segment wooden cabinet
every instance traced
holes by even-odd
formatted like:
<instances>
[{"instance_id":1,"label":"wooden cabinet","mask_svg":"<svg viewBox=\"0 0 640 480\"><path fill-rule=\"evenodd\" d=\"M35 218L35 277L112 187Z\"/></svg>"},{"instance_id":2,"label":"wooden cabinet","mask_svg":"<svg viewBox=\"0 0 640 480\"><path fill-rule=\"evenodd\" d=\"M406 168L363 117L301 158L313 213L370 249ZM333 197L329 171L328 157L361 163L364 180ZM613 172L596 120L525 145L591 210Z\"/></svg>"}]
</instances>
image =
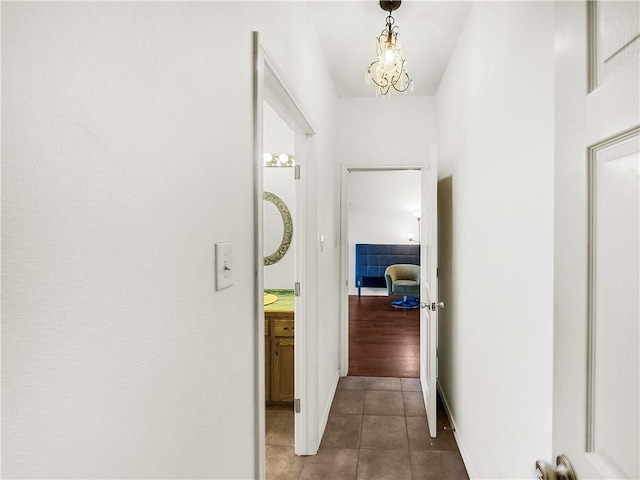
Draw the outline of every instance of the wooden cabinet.
<instances>
[{"instance_id":1,"label":"wooden cabinet","mask_svg":"<svg viewBox=\"0 0 640 480\"><path fill-rule=\"evenodd\" d=\"M265 389L267 402L292 402L294 398L294 323L293 312L265 312Z\"/></svg>"},{"instance_id":2,"label":"wooden cabinet","mask_svg":"<svg viewBox=\"0 0 640 480\"><path fill-rule=\"evenodd\" d=\"M294 400L294 340L292 337L288 338L273 337L272 340L271 377L271 401L278 402L290 402Z\"/></svg>"}]
</instances>

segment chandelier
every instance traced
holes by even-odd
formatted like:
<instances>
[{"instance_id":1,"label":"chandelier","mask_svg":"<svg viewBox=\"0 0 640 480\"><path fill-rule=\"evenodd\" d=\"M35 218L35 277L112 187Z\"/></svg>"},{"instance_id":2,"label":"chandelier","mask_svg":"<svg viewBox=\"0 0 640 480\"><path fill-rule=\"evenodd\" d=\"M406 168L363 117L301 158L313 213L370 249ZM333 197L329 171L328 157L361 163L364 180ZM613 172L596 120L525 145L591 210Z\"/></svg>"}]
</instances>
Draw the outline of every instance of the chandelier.
<instances>
[{"instance_id":1,"label":"chandelier","mask_svg":"<svg viewBox=\"0 0 640 480\"><path fill-rule=\"evenodd\" d=\"M376 59L367 69L365 80L368 85L373 81L376 86L376 95L388 95L394 91L406 93L410 87L413 92L413 83L407 71L407 63L403 55L401 45L398 37L399 29L394 24L394 19L391 13L400 7L401 0L392 1L380 0L380 7L389 13L386 19L386 26L376 40Z\"/></svg>"}]
</instances>

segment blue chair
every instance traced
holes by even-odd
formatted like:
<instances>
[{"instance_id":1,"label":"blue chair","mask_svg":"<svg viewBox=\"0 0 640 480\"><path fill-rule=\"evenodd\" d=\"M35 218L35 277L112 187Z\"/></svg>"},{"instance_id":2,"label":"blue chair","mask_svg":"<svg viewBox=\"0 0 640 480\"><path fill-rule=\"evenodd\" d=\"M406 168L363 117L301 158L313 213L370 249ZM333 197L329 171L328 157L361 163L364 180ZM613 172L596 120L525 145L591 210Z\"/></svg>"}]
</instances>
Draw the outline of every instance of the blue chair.
<instances>
[{"instance_id":1,"label":"blue chair","mask_svg":"<svg viewBox=\"0 0 640 480\"><path fill-rule=\"evenodd\" d=\"M390 304L395 308L401 308L405 309L418 308L419 304L420 282L420 266L411 264L395 264L386 268L385 273L385 278L388 295L402 295L404 299L394 301Z\"/></svg>"}]
</instances>

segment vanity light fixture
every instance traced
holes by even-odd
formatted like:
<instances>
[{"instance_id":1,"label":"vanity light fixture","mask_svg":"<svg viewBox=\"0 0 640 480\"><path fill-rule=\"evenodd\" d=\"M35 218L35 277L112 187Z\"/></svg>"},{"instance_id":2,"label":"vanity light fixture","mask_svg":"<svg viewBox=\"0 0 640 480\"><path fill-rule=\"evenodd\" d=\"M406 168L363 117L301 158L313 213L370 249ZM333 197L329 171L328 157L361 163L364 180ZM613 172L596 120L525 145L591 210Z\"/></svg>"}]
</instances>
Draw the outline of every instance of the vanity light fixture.
<instances>
[{"instance_id":1,"label":"vanity light fixture","mask_svg":"<svg viewBox=\"0 0 640 480\"><path fill-rule=\"evenodd\" d=\"M266 167L291 167L295 165L295 160L294 155L285 153L274 154L266 152L263 155L263 165Z\"/></svg>"},{"instance_id":2,"label":"vanity light fixture","mask_svg":"<svg viewBox=\"0 0 640 480\"><path fill-rule=\"evenodd\" d=\"M367 69L365 80L368 85L372 80L376 87L376 95L386 96L395 91L405 94L410 87L413 92L413 82L407 71L407 63L403 55L401 45L398 38L399 28L393 25L395 21L391 13L400 7L402 0L380 0L380 7L390 13L386 18L386 26L376 40L376 59Z\"/></svg>"}]
</instances>

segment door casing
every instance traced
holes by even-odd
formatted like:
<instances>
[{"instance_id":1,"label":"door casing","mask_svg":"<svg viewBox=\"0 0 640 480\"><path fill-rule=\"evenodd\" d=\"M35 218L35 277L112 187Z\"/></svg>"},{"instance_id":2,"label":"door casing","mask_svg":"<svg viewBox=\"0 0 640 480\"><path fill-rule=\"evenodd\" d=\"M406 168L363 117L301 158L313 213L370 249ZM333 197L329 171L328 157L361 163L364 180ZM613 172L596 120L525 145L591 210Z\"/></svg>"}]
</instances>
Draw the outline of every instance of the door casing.
<instances>
[{"instance_id":1,"label":"door casing","mask_svg":"<svg viewBox=\"0 0 640 480\"><path fill-rule=\"evenodd\" d=\"M295 186L296 203L293 214L295 249L295 278L301 285L301 295L295 298L295 397L300 400L301 412L295 415L295 454L300 455L316 454L319 444L316 409L317 348L312 339L317 338L316 296L317 288L317 252L312 246L317 228L317 216L314 212L316 191L314 171L315 131L300 101L261 39L259 32L253 32L253 125L254 191L254 263L255 267L254 288L256 293L254 300L255 386L255 427L256 431L255 478L265 478L265 367L264 346L264 308L260 292L264 291L263 228L263 102L266 101L294 133L296 164L300 166L301 175Z\"/></svg>"},{"instance_id":2,"label":"door casing","mask_svg":"<svg viewBox=\"0 0 640 480\"><path fill-rule=\"evenodd\" d=\"M342 233L341 248L341 267L343 292L341 296L341 341L340 376L346 376L348 372L349 356L349 317L348 313L349 279L349 240L347 235L348 229L348 176L350 172L383 171L397 171L412 170L421 172L421 199L422 211L425 212L425 206L432 202L431 209L434 215L437 210L437 197L434 190L433 195L427 199L428 190L425 186L425 176L427 172L437 175L437 168L432 168L433 162L437 161L436 156L437 148L433 146L430 160L425 165L411 166L382 165L356 166L343 165L341 180L341 229ZM437 312L433 312L428 318L424 310L420 312L420 379L423 386L423 399L431 422L430 433L432 437L436 436L437 409L435 379L437 372L437 359L428 360L426 350L428 346L426 342L430 339L437 345ZM424 255L421 251L421 276L427 279L427 266L424 261ZM426 390L427 379L434 379L432 388L428 395ZM424 221L421 221L420 239L424 239ZM434 229L433 233L437 240L437 233L434 220ZM437 268L437 249L436 257L433 269ZM421 293L425 290L421 281ZM434 326L436 330L426 327L429 325ZM430 300L421 298L422 302Z\"/></svg>"},{"instance_id":3,"label":"door casing","mask_svg":"<svg viewBox=\"0 0 640 480\"><path fill-rule=\"evenodd\" d=\"M341 284L343 288L341 296L341 318L340 347L340 376L346 376L348 372L349 356L349 329L348 300L349 292L348 287L349 283L349 242L347 234L348 230L348 176L350 172L355 171L362 172L405 171L409 170L418 171L422 170L424 166L398 165L343 165L341 177L341 242Z\"/></svg>"}]
</instances>

